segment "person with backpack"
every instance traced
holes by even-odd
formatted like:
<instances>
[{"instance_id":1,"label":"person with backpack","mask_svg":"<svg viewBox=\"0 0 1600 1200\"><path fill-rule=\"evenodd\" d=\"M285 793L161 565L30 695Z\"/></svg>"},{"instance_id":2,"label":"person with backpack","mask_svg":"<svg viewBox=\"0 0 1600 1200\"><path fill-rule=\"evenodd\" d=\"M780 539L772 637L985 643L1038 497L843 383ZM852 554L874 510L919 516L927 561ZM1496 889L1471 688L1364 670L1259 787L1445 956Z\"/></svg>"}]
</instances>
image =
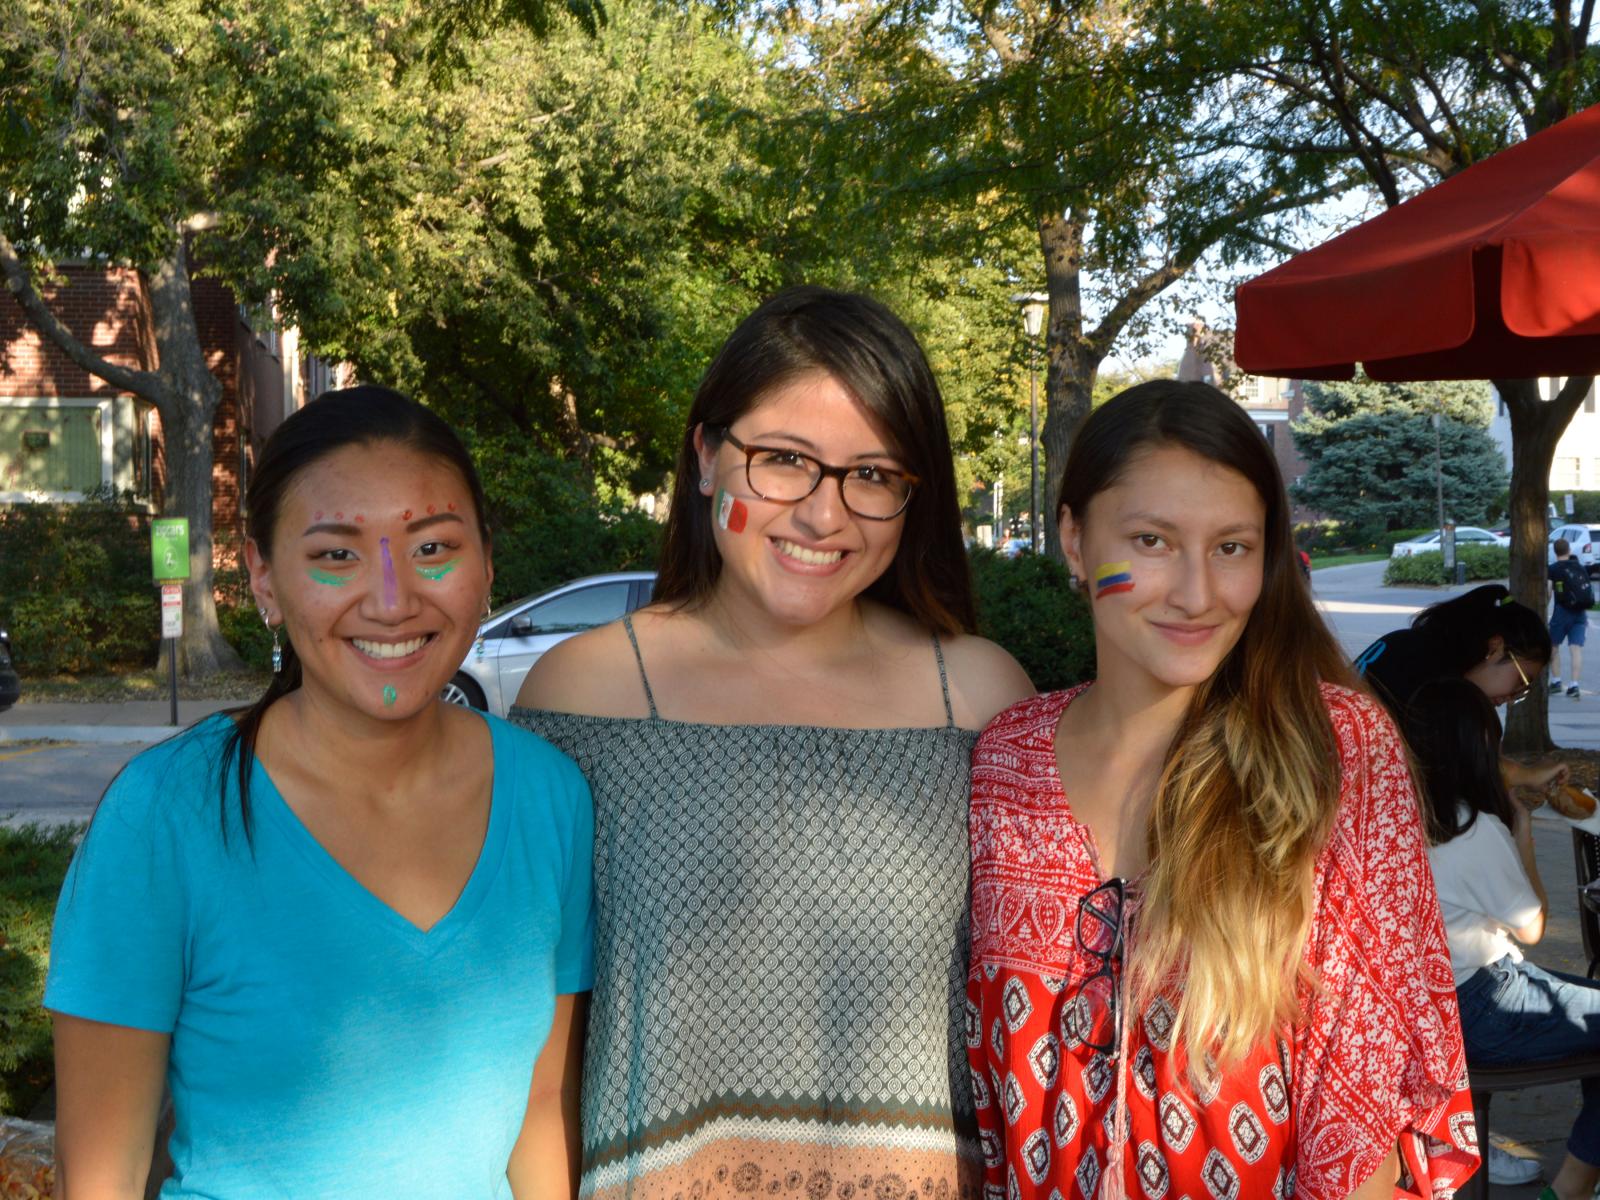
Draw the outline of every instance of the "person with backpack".
<instances>
[{"instance_id":1,"label":"person with backpack","mask_svg":"<svg viewBox=\"0 0 1600 1200\"><path fill-rule=\"evenodd\" d=\"M1552 586L1553 602L1549 623L1552 651L1551 666L1553 671L1548 690L1553 694L1561 692L1563 682L1559 674L1560 647L1564 639L1567 643L1570 671L1565 695L1574 700L1579 700L1582 656L1587 627L1587 612L1594 604L1593 590L1586 568L1572 556L1570 544L1562 537L1554 542L1555 561L1547 567L1547 576Z\"/></svg>"}]
</instances>

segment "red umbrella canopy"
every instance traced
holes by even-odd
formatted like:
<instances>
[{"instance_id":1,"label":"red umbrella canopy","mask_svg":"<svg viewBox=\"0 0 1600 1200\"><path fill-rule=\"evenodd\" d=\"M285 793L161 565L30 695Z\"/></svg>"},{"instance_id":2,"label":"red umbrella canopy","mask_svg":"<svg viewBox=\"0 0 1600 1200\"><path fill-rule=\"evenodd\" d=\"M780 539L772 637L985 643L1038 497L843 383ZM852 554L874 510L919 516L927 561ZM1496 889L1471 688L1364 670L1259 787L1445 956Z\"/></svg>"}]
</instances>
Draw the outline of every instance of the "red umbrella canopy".
<instances>
[{"instance_id":1,"label":"red umbrella canopy","mask_svg":"<svg viewBox=\"0 0 1600 1200\"><path fill-rule=\"evenodd\" d=\"M1252 374L1320 379L1350 379L1358 362L1376 380L1487 379L1600 374L1600 110L1598 104L1518 143L1237 288L1235 358L1241 369Z\"/></svg>"}]
</instances>

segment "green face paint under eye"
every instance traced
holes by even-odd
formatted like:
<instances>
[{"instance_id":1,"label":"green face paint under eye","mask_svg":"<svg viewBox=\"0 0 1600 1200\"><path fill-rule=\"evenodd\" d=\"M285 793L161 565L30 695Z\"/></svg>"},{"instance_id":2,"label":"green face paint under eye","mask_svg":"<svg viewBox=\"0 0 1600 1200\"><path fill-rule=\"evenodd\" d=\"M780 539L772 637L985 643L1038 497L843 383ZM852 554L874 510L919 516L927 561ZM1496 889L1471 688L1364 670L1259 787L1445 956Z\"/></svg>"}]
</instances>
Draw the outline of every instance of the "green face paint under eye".
<instances>
[{"instance_id":1,"label":"green face paint under eye","mask_svg":"<svg viewBox=\"0 0 1600 1200\"><path fill-rule=\"evenodd\" d=\"M439 581L454 570L461 560L457 558L435 566L419 566L415 568L418 574L431 581Z\"/></svg>"},{"instance_id":2,"label":"green face paint under eye","mask_svg":"<svg viewBox=\"0 0 1600 1200\"><path fill-rule=\"evenodd\" d=\"M308 573L311 579L315 582L329 586L340 587L344 586L350 582L350 576L342 575L315 568L311 568Z\"/></svg>"}]
</instances>

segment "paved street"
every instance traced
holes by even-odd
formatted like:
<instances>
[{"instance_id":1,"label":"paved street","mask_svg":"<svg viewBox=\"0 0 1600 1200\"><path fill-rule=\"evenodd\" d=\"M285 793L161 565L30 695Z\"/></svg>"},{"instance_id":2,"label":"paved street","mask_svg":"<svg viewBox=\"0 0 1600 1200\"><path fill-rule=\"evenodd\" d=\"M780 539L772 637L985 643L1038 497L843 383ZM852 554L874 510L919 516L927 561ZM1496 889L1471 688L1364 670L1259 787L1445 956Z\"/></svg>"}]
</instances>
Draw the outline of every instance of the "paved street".
<instances>
[{"instance_id":1,"label":"paved street","mask_svg":"<svg viewBox=\"0 0 1600 1200\"><path fill-rule=\"evenodd\" d=\"M32 821L47 824L88 821L101 792L124 763L143 747L136 744L51 742L47 743L22 743L0 742L0 822Z\"/></svg>"}]
</instances>

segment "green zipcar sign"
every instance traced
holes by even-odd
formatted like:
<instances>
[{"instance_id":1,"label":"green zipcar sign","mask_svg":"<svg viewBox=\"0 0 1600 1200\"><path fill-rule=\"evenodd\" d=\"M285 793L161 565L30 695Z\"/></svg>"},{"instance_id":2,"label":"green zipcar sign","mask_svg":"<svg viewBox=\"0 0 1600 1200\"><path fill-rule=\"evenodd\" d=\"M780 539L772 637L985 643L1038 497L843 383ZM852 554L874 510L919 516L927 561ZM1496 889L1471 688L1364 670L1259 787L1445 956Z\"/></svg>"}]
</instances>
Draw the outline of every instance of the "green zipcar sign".
<instances>
[{"instance_id":1,"label":"green zipcar sign","mask_svg":"<svg viewBox=\"0 0 1600 1200\"><path fill-rule=\"evenodd\" d=\"M189 527L187 518L163 518L151 522L153 576L155 580L187 580L190 575L189 550Z\"/></svg>"}]
</instances>

